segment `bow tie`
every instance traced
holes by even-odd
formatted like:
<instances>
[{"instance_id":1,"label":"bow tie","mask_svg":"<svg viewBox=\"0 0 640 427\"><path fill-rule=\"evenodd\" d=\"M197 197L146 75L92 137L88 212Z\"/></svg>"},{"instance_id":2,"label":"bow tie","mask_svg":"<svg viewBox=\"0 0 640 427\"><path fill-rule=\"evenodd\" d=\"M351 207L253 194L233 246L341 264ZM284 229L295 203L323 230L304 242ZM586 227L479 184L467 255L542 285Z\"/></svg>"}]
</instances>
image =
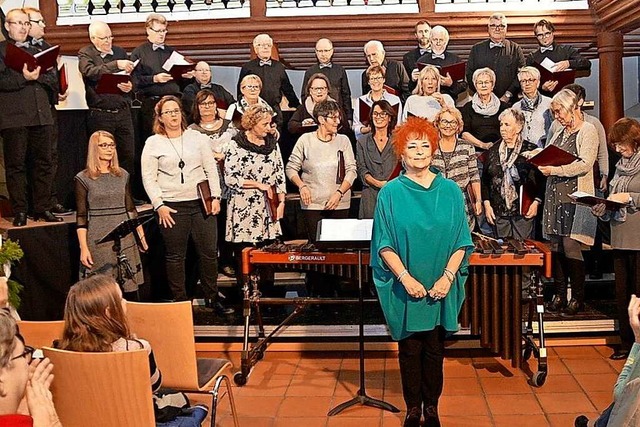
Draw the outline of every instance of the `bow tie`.
<instances>
[{"instance_id":1,"label":"bow tie","mask_svg":"<svg viewBox=\"0 0 640 427\"><path fill-rule=\"evenodd\" d=\"M30 47L30 43L27 41L23 42L15 42L15 46L23 48L28 48Z\"/></svg>"},{"instance_id":2,"label":"bow tie","mask_svg":"<svg viewBox=\"0 0 640 427\"><path fill-rule=\"evenodd\" d=\"M270 66L272 65L272 61L270 60L260 60L259 62L259 66L266 66L264 65Z\"/></svg>"},{"instance_id":3,"label":"bow tie","mask_svg":"<svg viewBox=\"0 0 640 427\"><path fill-rule=\"evenodd\" d=\"M545 47L541 46L540 49L541 53L544 53L548 51L553 51L554 47L551 45L552 46Z\"/></svg>"},{"instance_id":4,"label":"bow tie","mask_svg":"<svg viewBox=\"0 0 640 427\"><path fill-rule=\"evenodd\" d=\"M424 55L425 53L429 52L429 49L427 49L419 48L419 51L420 55Z\"/></svg>"},{"instance_id":5,"label":"bow tie","mask_svg":"<svg viewBox=\"0 0 640 427\"><path fill-rule=\"evenodd\" d=\"M33 38L31 42L33 45L37 45L42 46L44 40L40 38L40 39Z\"/></svg>"},{"instance_id":6,"label":"bow tie","mask_svg":"<svg viewBox=\"0 0 640 427\"><path fill-rule=\"evenodd\" d=\"M490 49L492 49L496 47L500 47L500 48L504 47L504 43L501 42L499 43L490 42Z\"/></svg>"},{"instance_id":7,"label":"bow tie","mask_svg":"<svg viewBox=\"0 0 640 427\"><path fill-rule=\"evenodd\" d=\"M100 52L100 54L101 58L105 58L107 55L111 55L112 57L113 53L113 50L108 51L110 52Z\"/></svg>"},{"instance_id":8,"label":"bow tie","mask_svg":"<svg viewBox=\"0 0 640 427\"><path fill-rule=\"evenodd\" d=\"M155 42L152 46L153 51L160 49L164 50L165 49L165 45L163 44L155 44Z\"/></svg>"},{"instance_id":9,"label":"bow tie","mask_svg":"<svg viewBox=\"0 0 640 427\"><path fill-rule=\"evenodd\" d=\"M440 54L432 54L432 59L439 59L437 58L444 60L445 58L445 57L444 53Z\"/></svg>"},{"instance_id":10,"label":"bow tie","mask_svg":"<svg viewBox=\"0 0 640 427\"><path fill-rule=\"evenodd\" d=\"M202 89L211 88L212 86L211 82L206 84L201 84L200 87Z\"/></svg>"},{"instance_id":11,"label":"bow tie","mask_svg":"<svg viewBox=\"0 0 640 427\"><path fill-rule=\"evenodd\" d=\"M321 69L326 68L332 68L332 64L330 61L329 63L323 64L319 64L319 68Z\"/></svg>"}]
</instances>

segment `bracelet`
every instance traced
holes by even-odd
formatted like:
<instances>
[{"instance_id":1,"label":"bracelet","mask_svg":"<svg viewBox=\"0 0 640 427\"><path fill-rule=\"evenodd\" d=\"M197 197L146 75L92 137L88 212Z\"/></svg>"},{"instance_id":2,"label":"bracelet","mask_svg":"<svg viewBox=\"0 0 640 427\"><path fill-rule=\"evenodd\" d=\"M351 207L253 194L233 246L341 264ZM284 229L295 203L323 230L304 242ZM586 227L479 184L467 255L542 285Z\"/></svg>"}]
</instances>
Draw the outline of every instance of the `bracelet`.
<instances>
[{"instance_id":1,"label":"bracelet","mask_svg":"<svg viewBox=\"0 0 640 427\"><path fill-rule=\"evenodd\" d=\"M344 196L344 192L343 191L342 192L339 188L335 190L339 193L340 193L341 196Z\"/></svg>"},{"instance_id":2,"label":"bracelet","mask_svg":"<svg viewBox=\"0 0 640 427\"><path fill-rule=\"evenodd\" d=\"M455 277L454 273L450 270L446 268L444 268L443 274L445 275L450 282L452 284L455 278Z\"/></svg>"},{"instance_id":3,"label":"bracelet","mask_svg":"<svg viewBox=\"0 0 640 427\"><path fill-rule=\"evenodd\" d=\"M405 275L409 274L408 270L406 269L404 269L397 277L398 282L402 283L401 280Z\"/></svg>"}]
</instances>

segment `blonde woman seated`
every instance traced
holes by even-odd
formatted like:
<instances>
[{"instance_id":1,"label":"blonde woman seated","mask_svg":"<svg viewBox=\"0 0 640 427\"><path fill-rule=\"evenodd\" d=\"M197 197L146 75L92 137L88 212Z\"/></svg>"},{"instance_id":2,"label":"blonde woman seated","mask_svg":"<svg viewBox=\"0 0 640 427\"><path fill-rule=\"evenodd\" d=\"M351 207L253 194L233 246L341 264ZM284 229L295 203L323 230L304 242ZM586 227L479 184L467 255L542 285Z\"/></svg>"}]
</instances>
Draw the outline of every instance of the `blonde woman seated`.
<instances>
[{"instance_id":1,"label":"blonde woman seated","mask_svg":"<svg viewBox=\"0 0 640 427\"><path fill-rule=\"evenodd\" d=\"M406 121L408 116L415 116L423 118L433 122L436 116L441 109L446 106L451 107L455 107L454 101L449 95L440 93L441 79L438 68L432 65L427 65L420 71L416 87L411 95L406 101L402 115L402 121Z\"/></svg>"}]
</instances>

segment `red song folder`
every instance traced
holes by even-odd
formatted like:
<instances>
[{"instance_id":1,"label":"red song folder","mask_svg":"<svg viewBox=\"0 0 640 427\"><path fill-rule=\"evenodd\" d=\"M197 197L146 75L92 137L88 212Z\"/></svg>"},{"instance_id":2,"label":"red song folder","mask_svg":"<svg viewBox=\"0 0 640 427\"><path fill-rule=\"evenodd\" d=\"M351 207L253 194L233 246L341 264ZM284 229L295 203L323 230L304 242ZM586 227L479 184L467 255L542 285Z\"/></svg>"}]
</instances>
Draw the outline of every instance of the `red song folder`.
<instances>
[{"instance_id":1,"label":"red song folder","mask_svg":"<svg viewBox=\"0 0 640 427\"><path fill-rule=\"evenodd\" d=\"M465 61L453 64L446 66L436 66L439 70L440 74L446 78L447 72L454 82L464 80L466 71L466 63ZM429 64L422 63L418 62L417 65L418 70L421 70Z\"/></svg>"},{"instance_id":2,"label":"red song folder","mask_svg":"<svg viewBox=\"0 0 640 427\"><path fill-rule=\"evenodd\" d=\"M59 85L59 93L62 94L66 93L69 87L68 80L67 70L65 64L62 64L62 65L58 71Z\"/></svg>"},{"instance_id":3,"label":"red song folder","mask_svg":"<svg viewBox=\"0 0 640 427\"><path fill-rule=\"evenodd\" d=\"M127 83L131 81L131 77L129 74L119 73L109 74L111 73L106 73L101 75L98 81L96 88L96 92L99 94L120 94L124 93L116 85L123 83Z\"/></svg>"},{"instance_id":4,"label":"red song folder","mask_svg":"<svg viewBox=\"0 0 640 427\"><path fill-rule=\"evenodd\" d=\"M58 44L49 48L34 55L18 47L11 43L7 43L6 53L4 60L6 66L20 73L22 73L24 65L27 64L28 71L34 71L39 65L41 69L39 73L44 73L50 70L56 66L60 48Z\"/></svg>"},{"instance_id":5,"label":"red song folder","mask_svg":"<svg viewBox=\"0 0 640 427\"><path fill-rule=\"evenodd\" d=\"M528 161L536 166L561 166L569 164L579 159L578 157L554 145L549 145Z\"/></svg>"},{"instance_id":6,"label":"red song folder","mask_svg":"<svg viewBox=\"0 0 640 427\"><path fill-rule=\"evenodd\" d=\"M558 81L556 88L551 92L554 94L558 92L567 85L574 83L575 79L576 71L572 69L568 69L563 71L557 72L552 72L542 65L538 63L535 63L532 65L540 71L540 85L542 86L545 82L550 81Z\"/></svg>"}]
</instances>

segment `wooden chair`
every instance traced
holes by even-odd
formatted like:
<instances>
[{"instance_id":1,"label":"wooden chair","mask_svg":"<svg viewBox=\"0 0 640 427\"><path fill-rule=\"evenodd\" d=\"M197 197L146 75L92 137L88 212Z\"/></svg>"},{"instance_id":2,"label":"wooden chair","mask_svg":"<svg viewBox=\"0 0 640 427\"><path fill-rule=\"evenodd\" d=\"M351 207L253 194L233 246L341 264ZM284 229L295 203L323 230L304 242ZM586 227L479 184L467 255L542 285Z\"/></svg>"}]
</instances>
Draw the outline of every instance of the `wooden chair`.
<instances>
[{"instance_id":1,"label":"wooden chair","mask_svg":"<svg viewBox=\"0 0 640 427\"><path fill-rule=\"evenodd\" d=\"M20 333L24 338L26 344L35 348L41 348L47 346L51 347L53 345L53 341L61 338L65 321L59 320L61 321L19 321L18 324Z\"/></svg>"},{"instance_id":2,"label":"wooden chair","mask_svg":"<svg viewBox=\"0 0 640 427\"><path fill-rule=\"evenodd\" d=\"M162 374L163 386L185 392L198 393L212 393L211 416L211 427L215 427L215 421L219 390L224 381L226 387L235 427L239 426L231 385L227 372L232 366L231 362L227 359L197 358L195 344L192 305L189 301L170 303L143 303L127 302L127 315L132 332L142 339L149 341L153 349L157 364Z\"/></svg>"},{"instance_id":3,"label":"wooden chair","mask_svg":"<svg viewBox=\"0 0 640 427\"><path fill-rule=\"evenodd\" d=\"M43 351L45 356L52 360L55 376L51 389L54 403L62 425L66 427L129 427L155 427L153 404L150 382L149 359L145 349L123 352L92 353L84 352L72 352L45 347Z\"/></svg>"}]
</instances>

